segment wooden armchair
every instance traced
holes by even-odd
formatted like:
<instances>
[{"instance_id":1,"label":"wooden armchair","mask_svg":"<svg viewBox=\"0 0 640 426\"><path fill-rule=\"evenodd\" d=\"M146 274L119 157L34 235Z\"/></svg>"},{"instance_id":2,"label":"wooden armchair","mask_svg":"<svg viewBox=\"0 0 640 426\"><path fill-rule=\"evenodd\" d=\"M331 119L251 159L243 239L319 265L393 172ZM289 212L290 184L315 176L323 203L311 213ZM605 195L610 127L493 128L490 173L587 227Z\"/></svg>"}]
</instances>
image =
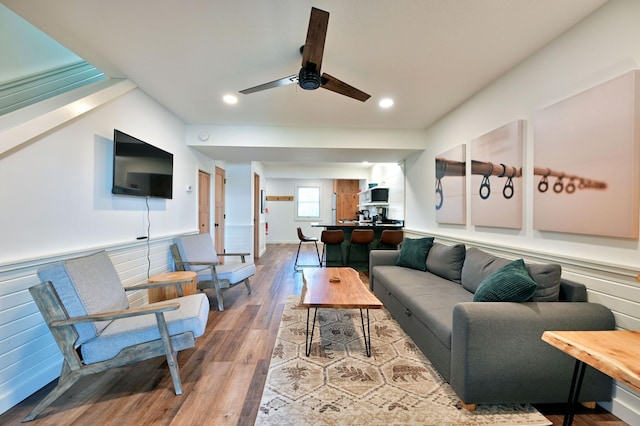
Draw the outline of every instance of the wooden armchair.
<instances>
[{"instance_id":1,"label":"wooden armchair","mask_svg":"<svg viewBox=\"0 0 640 426\"><path fill-rule=\"evenodd\" d=\"M243 281L250 295L251 291L249 278L256 273L255 263L246 263L246 257L251 253L217 253L209 233L182 236L175 239L175 244L171 245L171 250L177 270L185 270L197 272L197 285L198 289L214 288L218 302L218 307L220 311L224 310L222 291ZM223 256L233 256L240 257L242 263L230 263L221 265L218 259Z\"/></svg>"},{"instance_id":2,"label":"wooden armchair","mask_svg":"<svg viewBox=\"0 0 640 426\"><path fill-rule=\"evenodd\" d=\"M166 356L176 395L182 394L182 387L177 359L177 352L194 346L196 338L204 334L209 312L209 302L205 295L197 294L134 308L130 307L124 290L136 290L163 285L176 285L176 283L152 284L123 288L117 273L106 252L102 251L95 254L52 264L40 269L37 273L43 282L30 288L30 292L63 355L62 371L57 385L29 414L22 422L31 421L82 377L158 356Z\"/></svg>"}]
</instances>

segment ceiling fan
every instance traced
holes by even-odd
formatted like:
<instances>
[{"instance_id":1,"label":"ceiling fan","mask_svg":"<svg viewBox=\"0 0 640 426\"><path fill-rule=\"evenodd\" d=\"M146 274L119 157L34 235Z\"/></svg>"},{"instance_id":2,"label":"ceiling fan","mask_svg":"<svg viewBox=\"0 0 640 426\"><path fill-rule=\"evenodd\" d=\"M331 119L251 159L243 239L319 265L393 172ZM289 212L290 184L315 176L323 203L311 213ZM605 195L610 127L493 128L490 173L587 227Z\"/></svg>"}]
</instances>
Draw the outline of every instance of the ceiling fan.
<instances>
[{"instance_id":1,"label":"ceiling fan","mask_svg":"<svg viewBox=\"0 0 640 426\"><path fill-rule=\"evenodd\" d=\"M328 12L312 7L305 45L300 48L302 56L302 67L299 73L240 91L240 93L249 94L268 89L296 83L305 90L314 90L320 87L357 100L364 102L371 96L359 90L326 73L320 73L329 17Z\"/></svg>"}]
</instances>

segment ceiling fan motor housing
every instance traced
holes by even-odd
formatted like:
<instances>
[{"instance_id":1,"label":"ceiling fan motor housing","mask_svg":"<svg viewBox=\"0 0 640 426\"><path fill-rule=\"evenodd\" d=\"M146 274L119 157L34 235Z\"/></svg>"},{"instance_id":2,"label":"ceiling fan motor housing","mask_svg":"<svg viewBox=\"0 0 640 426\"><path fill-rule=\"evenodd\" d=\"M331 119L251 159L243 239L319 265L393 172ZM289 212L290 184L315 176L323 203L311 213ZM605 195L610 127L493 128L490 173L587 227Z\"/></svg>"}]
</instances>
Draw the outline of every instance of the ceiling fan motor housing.
<instances>
[{"instance_id":1,"label":"ceiling fan motor housing","mask_svg":"<svg viewBox=\"0 0 640 426\"><path fill-rule=\"evenodd\" d=\"M315 90L321 86L321 77L319 71L309 69L305 67L302 67L299 73L299 83L300 87L306 90Z\"/></svg>"}]
</instances>

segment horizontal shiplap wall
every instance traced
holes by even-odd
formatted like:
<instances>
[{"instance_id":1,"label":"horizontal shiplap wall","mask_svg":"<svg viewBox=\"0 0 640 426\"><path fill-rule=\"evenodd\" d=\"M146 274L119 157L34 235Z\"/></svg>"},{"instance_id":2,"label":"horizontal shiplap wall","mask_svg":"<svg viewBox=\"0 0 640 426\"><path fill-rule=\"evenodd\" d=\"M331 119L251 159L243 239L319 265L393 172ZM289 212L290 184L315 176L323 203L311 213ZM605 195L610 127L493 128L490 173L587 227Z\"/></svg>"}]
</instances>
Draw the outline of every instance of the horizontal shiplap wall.
<instances>
[{"instance_id":1,"label":"horizontal shiplap wall","mask_svg":"<svg viewBox=\"0 0 640 426\"><path fill-rule=\"evenodd\" d=\"M130 286L144 282L148 276L173 269L173 260L168 246L172 243L172 236L147 242L107 247L60 255L50 258L35 259L17 264L0 265L0 413L4 412L59 376L62 362L62 357L58 348L29 293L28 288L38 283L37 269L45 264L65 259L93 253L99 250L106 250L115 266L124 286ZM148 302L146 291L135 291L128 294L131 306L138 306Z\"/></svg>"},{"instance_id":2,"label":"horizontal shiplap wall","mask_svg":"<svg viewBox=\"0 0 640 426\"><path fill-rule=\"evenodd\" d=\"M592 303L598 303L610 308L615 318L617 329L636 330L640 329L640 286L636 278L638 270L630 266L607 263L598 263L591 260L566 256L562 256L516 247L497 246L486 242L469 239L454 239L445 235L429 234L420 231L405 229L405 237L414 238L434 236L436 241L445 244L463 243L469 247L476 247L487 252L510 259L523 258L526 262L537 263L556 263L561 265L563 278L584 284L587 288L588 301ZM612 402L603 404L608 410L617 412L627 419L637 419L640 425L640 417L635 407L640 407L640 394L620 384L615 384Z\"/></svg>"}]
</instances>

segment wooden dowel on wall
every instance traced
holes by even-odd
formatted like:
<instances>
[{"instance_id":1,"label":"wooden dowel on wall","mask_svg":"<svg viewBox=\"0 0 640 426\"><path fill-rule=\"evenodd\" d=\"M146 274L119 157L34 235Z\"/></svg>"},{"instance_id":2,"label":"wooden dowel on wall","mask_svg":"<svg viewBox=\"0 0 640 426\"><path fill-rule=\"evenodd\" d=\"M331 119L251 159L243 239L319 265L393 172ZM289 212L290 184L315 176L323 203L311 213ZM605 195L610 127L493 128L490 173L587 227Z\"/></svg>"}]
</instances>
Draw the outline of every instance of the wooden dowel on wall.
<instances>
[{"instance_id":1,"label":"wooden dowel on wall","mask_svg":"<svg viewBox=\"0 0 640 426\"><path fill-rule=\"evenodd\" d=\"M295 197L291 196L266 196L266 200L269 201L293 201Z\"/></svg>"}]
</instances>

